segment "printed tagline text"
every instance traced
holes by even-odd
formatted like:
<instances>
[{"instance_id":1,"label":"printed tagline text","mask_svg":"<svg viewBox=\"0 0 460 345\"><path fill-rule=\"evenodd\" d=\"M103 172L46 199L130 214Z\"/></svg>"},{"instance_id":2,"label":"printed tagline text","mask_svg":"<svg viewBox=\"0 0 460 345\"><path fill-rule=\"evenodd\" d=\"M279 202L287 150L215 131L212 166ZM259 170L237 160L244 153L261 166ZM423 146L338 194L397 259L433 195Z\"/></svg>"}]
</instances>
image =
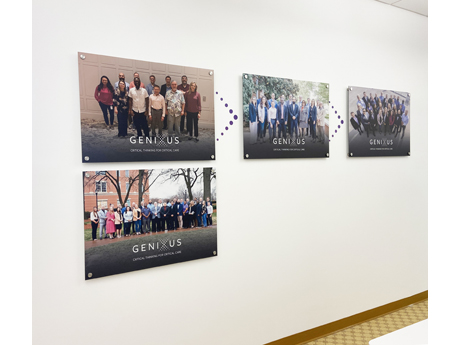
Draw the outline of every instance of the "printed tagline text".
<instances>
[{"instance_id":1,"label":"printed tagline text","mask_svg":"<svg viewBox=\"0 0 460 345\"><path fill-rule=\"evenodd\" d=\"M142 260L152 259L156 258L169 256L181 254L181 251L176 251L174 252L170 252L162 253L146 256L133 258L133 261L137 261Z\"/></svg>"},{"instance_id":2,"label":"printed tagline text","mask_svg":"<svg viewBox=\"0 0 460 345\"><path fill-rule=\"evenodd\" d=\"M165 148L163 149L132 149L129 151L134 152L179 152L179 149L169 149Z\"/></svg>"}]
</instances>

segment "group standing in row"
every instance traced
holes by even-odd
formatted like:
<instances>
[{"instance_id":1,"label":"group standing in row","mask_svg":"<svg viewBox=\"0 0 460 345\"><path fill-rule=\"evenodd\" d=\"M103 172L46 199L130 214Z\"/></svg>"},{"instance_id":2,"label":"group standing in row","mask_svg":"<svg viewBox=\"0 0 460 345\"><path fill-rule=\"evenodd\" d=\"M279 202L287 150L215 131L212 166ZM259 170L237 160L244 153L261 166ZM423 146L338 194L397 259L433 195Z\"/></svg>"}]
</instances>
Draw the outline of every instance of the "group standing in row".
<instances>
[{"instance_id":1,"label":"group standing in row","mask_svg":"<svg viewBox=\"0 0 460 345\"><path fill-rule=\"evenodd\" d=\"M92 241L97 240L97 230L99 227L99 240L103 238L105 231L105 237L111 239L125 236L138 235L149 233L201 227L206 227L212 224L213 207L209 198L205 201L201 198L190 201L187 197L187 200L174 198L173 200L167 202L160 199L157 203L152 200L147 203L141 202L140 208L134 202L132 207L126 204L123 208L120 204L116 207L111 203L108 212L106 206L98 210L96 206L91 213L90 217L92 228Z\"/></svg>"},{"instance_id":2,"label":"group standing in row","mask_svg":"<svg viewBox=\"0 0 460 345\"><path fill-rule=\"evenodd\" d=\"M394 134L395 139L402 131L401 139L404 139L405 129L409 122L408 109L406 109L405 100L400 100L399 96L388 97L388 93L384 98L383 91L379 97L375 92L374 98L371 92L368 97L364 91L362 97L357 94L356 112L351 112L350 122L354 130L358 131L359 135L366 132L368 138L371 131L374 136L376 136L375 132L383 133L385 136Z\"/></svg>"},{"instance_id":3,"label":"group standing in row","mask_svg":"<svg viewBox=\"0 0 460 345\"><path fill-rule=\"evenodd\" d=\"M198 121L201 116L201 97L197 90L196 82L187 83L187 76L182 76L180 85L169 76L165 77L165 83L161 87L155 84L156 79L155 75L150 75L150 82L146 87L136 71L132 82L128 86L123 73L119 73L119 79L113 87L107 76L102 76L99 84L96 88L94 96L102 111L105 123L109 129L113 128L114 114L117 114L118 128L118 137L124 137L128 136L128 125L137 131L137 137L163 136L163 131L167 129L169 137L175 136L180 139L181 133L188 133L190 140L198 141Z\"/></svg>"},{"instance_id":4,"label":"group standing in row","mask_svg":"<svg viewBox=\"0 0 460 345\"><path fill-rule=\"evenodd\" d=\"M257 99L254 93L249 106L250 144L265 143L267 128L269 133L269 142L273 142L273 138L287 138L287 132L292 139L311 137L311 142L318 142L324 144L328 139L324 131L326 112L323 105L320 101L317 107L314 99L302 100L302 96L299 96L299 106L296 102L297 98L291 94L287 102L285 102L285 96L281 95L278 103L273 92L268 102L261 89L261 98Z\"/></svg>"}]
</instances>

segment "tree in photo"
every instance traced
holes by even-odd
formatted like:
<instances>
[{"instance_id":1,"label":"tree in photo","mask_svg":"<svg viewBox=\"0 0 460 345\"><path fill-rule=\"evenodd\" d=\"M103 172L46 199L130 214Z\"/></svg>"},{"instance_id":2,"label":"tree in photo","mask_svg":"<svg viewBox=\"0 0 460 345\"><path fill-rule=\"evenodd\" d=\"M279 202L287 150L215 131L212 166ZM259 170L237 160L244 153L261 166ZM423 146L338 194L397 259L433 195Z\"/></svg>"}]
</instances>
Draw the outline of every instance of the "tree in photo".
<instances>
[{"instance_id":1,"label":"tree in photo","mask_svg":"<svg viewBox=\"0 0 460 345\"><path fill-rule=\"evenodd\" d=\"M249 120L249 103L254 93L257 98L261 98L260 91L261 89L267 100L271 98L271 94L274 93L278 101L281 95L285 95L286 99L288 98L289 94L296 96L299 90L299 87L292 79L262 76L258 75L248 75L248 78L243 77L243 106L244 104L243 112L245 125L248 125Z\"/></svg>"}]
</instances>

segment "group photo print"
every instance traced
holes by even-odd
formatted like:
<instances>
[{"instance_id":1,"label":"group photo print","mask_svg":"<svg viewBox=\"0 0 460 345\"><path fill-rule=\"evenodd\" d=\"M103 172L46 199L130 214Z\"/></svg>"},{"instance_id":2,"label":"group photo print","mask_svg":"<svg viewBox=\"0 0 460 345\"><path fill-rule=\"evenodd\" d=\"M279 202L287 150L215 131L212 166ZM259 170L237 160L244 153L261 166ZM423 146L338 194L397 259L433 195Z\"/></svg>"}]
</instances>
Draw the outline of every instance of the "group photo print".
<instances>
[{"instance_id":1,"label":"group photo print","mask_svg":"<svg viewBox=\"0 0 460 345\"><path fill-rule=\"evenodd\" d=\"M244 121L243 126L244 158L248 159L267 158L294 158L327 157L329 152L329 91L328 84L316 82L243 73L242 80Z\"/></svg>"},{"instance_id":2,"label":"group photo print","mask_svg":"<svg viewBox=\"0 0 460 345\"><path fill-rule=\"evenodd\" d=\"M213 256L217 256L217 203L215 182L217 173L214 168L181 168L175 169L96 171L87 171L83 173L85 262L85 280L152 267Z\"/></svg>"},{"instance_id":3,"label":"group photo print","mask_svg":"<svg viewBox=\"0 0 460 345\"><path fill-rule=\"evenodd\" d=\"M160 161L193 160L208 160L215 159L214 104L214 75L213 70L182 66L84 53L78 53L78 58L80 89L80 105L82 148L82 162Z\"/></svg>"},{"instance_id":4,"label":"group photo print","mask_svg":"<svg viewBox=\"0 0 460 345\"><path fill-rule=\"evenodd\" d=\"M390 90L358 87L353 86L348 88L348 111L349 115L348 130L349 157L372 156L406 156L410 155L410 94L406 92L402 92Z\"/></svg>"}]
</instances>

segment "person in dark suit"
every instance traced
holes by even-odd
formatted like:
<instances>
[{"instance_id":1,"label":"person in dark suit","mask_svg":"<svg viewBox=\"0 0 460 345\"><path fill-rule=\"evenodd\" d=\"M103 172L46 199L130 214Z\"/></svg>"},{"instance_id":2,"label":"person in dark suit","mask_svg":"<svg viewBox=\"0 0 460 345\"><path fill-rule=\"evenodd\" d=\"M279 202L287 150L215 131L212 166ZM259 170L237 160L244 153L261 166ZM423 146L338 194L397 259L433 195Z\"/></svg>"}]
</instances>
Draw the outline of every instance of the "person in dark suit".
<instances>
[{"instance_id":1,"label":"person in dark suit","mask_svg":"<svg viewBox=\"0 0 460 345\"><path fill-rule=\"evenodd\" d=\"M258 129L258 121L257 104L257 100L255 95L249 105L249 119L250 137L250 141L249 139L250 144L255 144L257 143L258 135L257 137Z\"/></svg>"},{"instance_id":2,"label":"person in dark suit","mask_svg":"<svg viewBox=\"0 0 460 345\"><path fill-rule=\"evenodd\" d=\"M284 95L280 98L280 103L277 110L277 117L278 133L278 137L281 137L282 134L285 140L286 138L286 125L287 121L286 121L289 115L288 107L285 103L284 100Z\"/></svg>"},{"instance_id":3,"label":"person in dark suit","mask_svg":"<svg viewBox=\"0 0 460 345\"><path fill-rule=\"evenodd\" d=\"M369 136L369 126L370 128L369 114L366 109L363 111L362 120L361 118L362 122L365 132L366 130L367 136L368 138Z\"/></svg>"},{"instance_id":4,"label":"person in dark suit","mask_svg":"<svg viewBox=\"0 0 460 345\"><path fill-rule=\"evenodd\" d=\"M294 96L292 99L292 103L290 104L288 108L290 121L291 122L290 129L290 136L292 139L294 130L295 130L295 135L297 139L298 135L298 118L300 114L299 107L296 103L296 99Z\"/></svg>"},{"instance_id":5,"label":"person in dark suit","mask_svg":"<svg viewBox=\"0 0 460 345\"><path fill-rule=\"evenodd\" d=\"M363 94L362 100L364 103L366 108L370 107L369 106L369 98L364 91Z\"/></svg>"},{"instance_id":6,"label":"person in dark suit","mask_svg":"<svg viewBox=\"0 0 460 345\"><path fill-rule=\"evenodd\" d=\"M375 100L373 96L372 97L372 93L371 92L369 98L369 102L370 108L371 106L374 111L376 107L376 105Z\"/></svg>"},{"instance_id":7,"label":"person in dark suit","mask_svg":"<svg viewBox=\"0 0 460 345\"><path fill-rule=\"evenodd\" d=\"M160 221L161 231L165 231L165 224L168 219L168 217L170 213L170 209L167 205L166 202L164 202L162 208L161 206L160 215Z\"/></svg>"},{"instance_id":8,"label":"person in dark suit","mask_svg":"<svg viewBox=\"0 0 460 345\"><path fill-rule=\"evenodd\" d=\"M356 116L358 119L360 127L361 126L363 126L363 130L364 129L364 127L362 123L363 111L363 110L359 105L358 108ZM361 130L362 133L364 131L362 130Z\"/></svg>"},{"instance_id":9,"label":"person in dark suit","mask_svg":"<svg viewBox=\"0 0 460 345\"><path fill-rule=\"evenodd\" d=\"M316 134L317 116L317 110L314 99L312 99L311 102L310 110L311 126L310 124L312 138L312 142L316 142Z\"/></svg>"},{"instance_id":10,"label":"person in dark suit","mask_svg":"<svg viewBox=\"0 0 460 345\"><path fill-rule=\"evenodd\" d=\"M166 96L166 92L172 89L171 84L171 77L166 75L165 80L166 83L161 86L160 94L164 97ZM167 130L167 124L168 116L165 116L163 123L163 130Z\"/></svg>"},{"instance_id":11,"label":"person in dark suit","mask_svg":"<svg viewBox=\"0 0 460 345\"><path fill-rule=\"evenodd\" d=\"M377 125L377 119L375 114L374 114L372 110L370 110L369 113L370 130L371 130L374 136L375 136L375 132Z\"/></svg>"},{"instance_id":12,"label":"person in dark suit","mask_svg":"<svg viewBox=\"0 0 460 345\"><path fill-rule=\"evenodd\" d=\"M361 127L359 121L354 112L351 112L351 117L350 122L353 128L359 132L359 135L363 134L362 133Z\"/></svg>"},{"instance_id":13,"label":"person in dark suit","mask_svg":"<svg viewBox=\"0 0 460 345\"><path fill-rule=\"evenodd\" d=\"M378 112L377 118L378 130L380 135L382 132L382 128L384 125L383 115L382 112L381 107Z\"/></svg>"},{"instance_id":14,"label":"person in dark suit","mask_svg":"<svg viewBox=\"0 0 460 345\"><path fill-rule=\"evenodd\" d=\"M387 108L384 109L383 117L384 135L385 137L388 130L389 132L389 113Z\"/></svg>"},{"instance_id":15,"label":"person in dark suit","mask_svg":"<svg viewBox=\"0 0 460 345\"><path fill-rule=\"evenodd\" d=\"M168 219L169 217L169 221L168 230L176 230L178 221L177 219L178 211L177 199L175 198L174 198L172 203L171 204L170 213Z\"/></svg>"},{"instance_id":16,"label":"person in dark suit","mask_svg":"<svg viewBox=\"0 0 460 345\"><path fill-rule=\"evenodd\" d=\"M398 135L401 130L401 121L402 117L400 109L398 112L394 112L396 113L395 122L394 130L395 132L395 138Z\"/></svg>"},{"instance_id":17,"label":"person in dark suit","mask_svg":"<svg viewBox=\"0 0 460 345\"><path fill-rule=\"evenodd\" d=\"M196 204L195 211L196 209L195 216L197 220L197 226L200 227L202 226L202 221L201 217L202 211L202 206L201 202L197 202Z\"/></svg>"}]
</instances>

